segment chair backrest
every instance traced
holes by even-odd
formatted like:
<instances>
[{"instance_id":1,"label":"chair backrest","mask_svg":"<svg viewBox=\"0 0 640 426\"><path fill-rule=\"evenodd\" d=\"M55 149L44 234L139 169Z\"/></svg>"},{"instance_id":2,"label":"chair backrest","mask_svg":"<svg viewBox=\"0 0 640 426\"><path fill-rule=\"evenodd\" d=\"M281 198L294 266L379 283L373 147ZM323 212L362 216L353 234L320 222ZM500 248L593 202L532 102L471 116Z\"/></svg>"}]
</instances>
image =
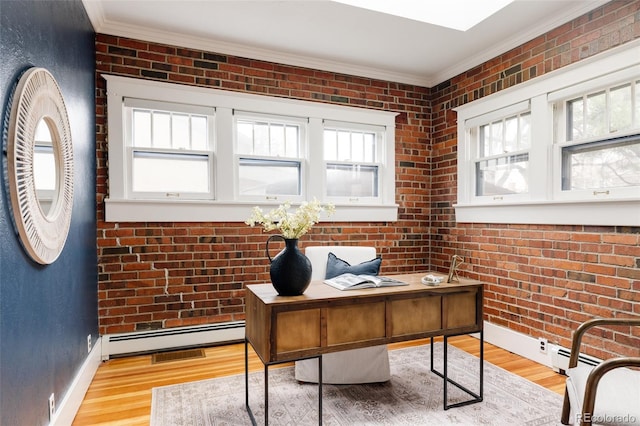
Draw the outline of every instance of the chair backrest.
<instances>
[{"instance_id":1,"label":"chair backrest","mask_svg":"<svg viewBox=\"0 0 640 426\"><path fill-rule=\"evenodd\" d=\"M376 257L376 251L375 247L363 246L310 246L305 248L305 254L311 262L312 266L312 279L316 280L325 278L328 254L331 252L336 256L352 265L371 260Z\"/></svg>"}]
</instances>

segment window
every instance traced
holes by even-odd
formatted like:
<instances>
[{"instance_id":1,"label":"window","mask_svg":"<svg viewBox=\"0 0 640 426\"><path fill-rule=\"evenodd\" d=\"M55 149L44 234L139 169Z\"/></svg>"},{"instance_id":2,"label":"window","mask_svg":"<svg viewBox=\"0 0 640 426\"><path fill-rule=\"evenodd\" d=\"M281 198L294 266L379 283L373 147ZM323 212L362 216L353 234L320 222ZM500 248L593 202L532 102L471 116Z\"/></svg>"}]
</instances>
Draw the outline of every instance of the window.
<instances>
[{"instance_id":1,"label":"window","mask_svg":"<svg viewBox=\"0 0 640 426\"><path fill-rule=\"evenodd\" d=\"M479 126L479 153L476 163L476 196L500 196L510 194L528 193L529 169L529 149L531 136L530 113L526 112Z\"/></svg>"},{"instance_id":2,"label":"window","mask_svg":"<svg viewBox=\"0 0 640 426\"><path fill-rule=\"evenodd\" d=\"M176 104L166 104L130 98L125 100L126 138L127 154L130 170L128 177L127 193L133 198L149 199L162 198L213 199L213 155L214 113L212 108L192 107Z\"/></svg>"},{"instance_id":3,"label":"window","mask_svg":"<svg viewBox=\"0 0 640 426\"><path fill-rule=\"evenodd\" d=\"M640 89L640 58L637 54L637 42L621 47L458 108L458 203L456 207L456 219L461 222L620 225L640 226Z\"/></svg>"},{"instance_id":4,"label":"window","mask_svg":"<svg viewBox=\"0 0 640 426\"><path fill-rule=\"evenodd\" d=\"M271 198L275 200L285 197L291 201L301 199L303 183L303 160L300 155L305 133L305 123L301 121L296 121L290 118L235 114L236 156L238 176L238 199L257 199L262 200Z\"/></svg>"},{"instance_id":5,"label":"window","mask_svg":"<svg viewBox=\"0 0 640 426\"><path fill-rule=\"evenodd\" d=\"M630 81L581 94L581 96L559 101L554 105L558 122L566 124L566 134L558 129L556 142L561 146L561 189L565 197L584 197L590 193L594 196L624 195L630 190L637 193L640 186L640 115L636 113L640 99L636 94L640 89L640 79Z\"/></svg>"},{"instance_id":6,"label":"window","mask_svg":"<svg viewBox=\"0 0 640 426\"><path fill-rule=\"evenodd\" d=\"M110 221L245 221L254 205L269 209L287 200L293 204L315 199L336 204L337 211L330 221L397 221L397 206L395 202L395 113L248 94L107 75L107 108L109 145L108 196L105 200L105 220Z\"/></svg>"},{"instance_id":7,"label":"window","mask_svg":"<svg viewBox=\"0 0 640 426\"><path fill-rule=\"evenodd\" d=\"M379 151L383 145L382 137L384 133L384 129L361 126L357 126L353 124L325 122L323 135L325 168L326 196L332 200L338 200L344 198L351 200L358 200L363 199L374 200L379 196L380 176L379 170L383 167L379 160L382 156Z\"/></svg>"}]
</instances>

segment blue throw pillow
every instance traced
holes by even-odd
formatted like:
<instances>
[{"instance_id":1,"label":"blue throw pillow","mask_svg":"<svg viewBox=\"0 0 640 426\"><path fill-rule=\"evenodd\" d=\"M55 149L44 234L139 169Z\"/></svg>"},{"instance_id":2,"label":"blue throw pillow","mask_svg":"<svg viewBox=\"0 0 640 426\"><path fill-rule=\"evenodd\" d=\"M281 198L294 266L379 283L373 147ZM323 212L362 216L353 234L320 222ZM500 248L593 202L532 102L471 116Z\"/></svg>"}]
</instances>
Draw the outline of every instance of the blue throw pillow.
<instances>
[{"instance_id":1,"label":"blue throw pillow","mask_svg":"<svg viewBox=\"0 0 640 426\"><path fill-rule=\"evenodd\" d=\"M339 258L330 252L328 256L325 280L346 273L351 273L357 275L363 274L366 275L378 275L381 263L381 257L376 258L356 265L351 265L347 262Z\"/></svg>"}]
</instances>

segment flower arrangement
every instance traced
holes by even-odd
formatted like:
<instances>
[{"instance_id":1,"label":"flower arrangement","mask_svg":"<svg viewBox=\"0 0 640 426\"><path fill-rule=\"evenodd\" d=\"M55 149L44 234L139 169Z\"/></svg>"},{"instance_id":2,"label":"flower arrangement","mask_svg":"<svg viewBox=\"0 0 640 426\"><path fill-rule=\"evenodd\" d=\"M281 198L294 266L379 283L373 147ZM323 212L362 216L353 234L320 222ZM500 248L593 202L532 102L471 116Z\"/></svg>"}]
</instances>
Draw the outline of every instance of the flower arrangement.
<instances>
[{"instance_id":1,"label":"flower arrangement","mask_svg":"<svg viewBox=\"0 0 640 426\"><path fill-rule=\"evenodd\" d=\"M265 214L261 208L257 206L253 208L251 217L244 222L252 227L258 224L263 226L265 233L277 229L278 229L285 239L298 239L309 231L314 224L319 222L321 212L324 212L329 216L335 212L335 207L331 204L322 204L314 198L312 202L303 202L294 212L290 212L291 205L288 201L276 208Z\"/></svg>"}]
</instances>

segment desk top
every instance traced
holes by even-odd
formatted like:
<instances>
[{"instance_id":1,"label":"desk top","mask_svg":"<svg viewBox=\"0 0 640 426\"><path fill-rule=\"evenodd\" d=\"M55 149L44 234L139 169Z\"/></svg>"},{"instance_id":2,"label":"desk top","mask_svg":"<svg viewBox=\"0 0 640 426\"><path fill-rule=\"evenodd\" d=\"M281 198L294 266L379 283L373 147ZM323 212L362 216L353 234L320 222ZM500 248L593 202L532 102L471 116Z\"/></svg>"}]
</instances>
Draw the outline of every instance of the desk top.
<instances>
[{"instance_id":1,"label":"desk top","mask_svg":"<svg viewBox=\"0 0 640 426\"><path fill-rule=\"evenodd\" d=\"M405 286L394 286L348 290L340 290L323 283L322 280L313 280L303 294L298 296L279 296L272 284L265 284L247 285L246 288L256 295L264 304L269 305L305 303L318 300L349 298L375 298L392 294L405 293L410 294L427 290L436 293L445 293L458 292L466 287L472 287L483 286L481 281L461 277L459 282L447 283L443 282L437 285L426 285L421 283L421 278L428 274L431 274L446 280L446 275L430 272L415 273L394 275L382 274L409 284Z\"/></svg>"}]
</instances>

